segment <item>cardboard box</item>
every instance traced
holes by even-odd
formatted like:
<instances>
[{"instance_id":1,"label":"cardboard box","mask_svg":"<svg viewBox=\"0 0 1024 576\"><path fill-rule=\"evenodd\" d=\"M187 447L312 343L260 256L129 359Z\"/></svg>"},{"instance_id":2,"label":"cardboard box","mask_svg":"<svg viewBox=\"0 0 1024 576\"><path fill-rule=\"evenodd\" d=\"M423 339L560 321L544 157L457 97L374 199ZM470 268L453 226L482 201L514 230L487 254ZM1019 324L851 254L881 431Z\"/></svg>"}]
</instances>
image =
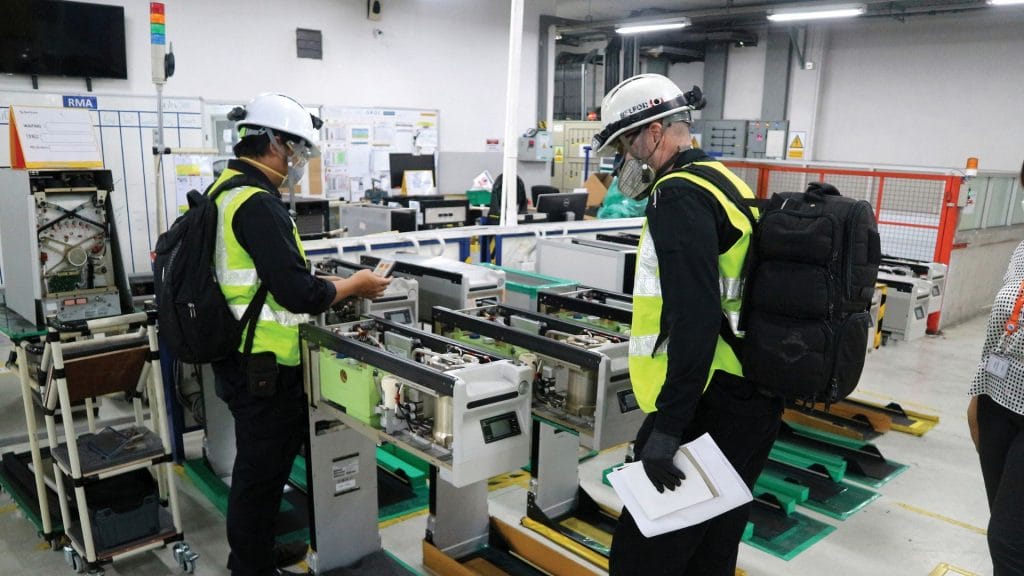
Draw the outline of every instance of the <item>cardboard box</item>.
<instances>
[{"instance_id":1,"label":"cardboard box","mask_svg":"<svg viewBox=\"0 0 1024 576\"><path fill-rule=\"evenodd\" d=\"M602 204L612 180L612 174L603 174L595 173L590 175L583 185L588 193L587 207L598 207Z\"/></svg>"}]
</instances>

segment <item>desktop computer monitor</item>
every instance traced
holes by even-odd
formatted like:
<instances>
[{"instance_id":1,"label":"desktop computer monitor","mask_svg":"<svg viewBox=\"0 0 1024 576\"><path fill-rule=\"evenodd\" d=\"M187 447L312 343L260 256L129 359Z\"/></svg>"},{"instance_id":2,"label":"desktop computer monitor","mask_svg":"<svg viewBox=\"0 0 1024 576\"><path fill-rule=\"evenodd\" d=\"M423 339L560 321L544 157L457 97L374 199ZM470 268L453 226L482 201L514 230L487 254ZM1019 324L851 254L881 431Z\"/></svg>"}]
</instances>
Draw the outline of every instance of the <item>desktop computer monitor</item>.
<instances>
[{"instance_id":1,"label":"desktop computer monitor","mask_svg":"<svg viewBox=\"0 0 1024 576\"><path fill-rule=\"evenodd\" d=\"M429 170L433 173L434 187L438 187L434 154L428 154L416 155L404 153L389 153L390 178L391 180L390 184L392 188L400 188L402 184L404 172L408 170Z\"/></svg>"},{"instance_id":2,"label":"desktop computer monitor","mask_svg":"<svg viewBox=\"0 0 1024 576\"><path fill-rule=\"evenodd\" d=\"M584 215L588 194L585 190L584 192L561 193L555 194L544 194L538 197L537 206L537 212L547 213L547 221L563 221L567 220L567 213L572 212L574 220L582 220Z\"/></svg>"}]
</instances>

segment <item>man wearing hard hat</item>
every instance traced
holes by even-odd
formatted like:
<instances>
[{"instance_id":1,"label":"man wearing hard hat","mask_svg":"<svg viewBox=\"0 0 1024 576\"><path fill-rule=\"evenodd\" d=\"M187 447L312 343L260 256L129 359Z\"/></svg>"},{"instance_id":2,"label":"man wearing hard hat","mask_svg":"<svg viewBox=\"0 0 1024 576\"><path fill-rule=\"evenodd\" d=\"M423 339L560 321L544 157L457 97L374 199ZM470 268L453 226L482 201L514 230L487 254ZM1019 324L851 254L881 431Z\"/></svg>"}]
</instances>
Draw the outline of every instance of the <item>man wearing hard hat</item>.
<instances>
[{"instance_id":1,"label":"man wearing hard hat","mask_svg":"<svg viewBox=\"0 0 1024 576\"><path fill-rule=\"evenodd\" d=\"M638 254L629 355L630 376L638 404L648 415L637 435L634 452L657 491L672 490L689 480L671 462L680 445L708 432L748 485L752 486L765 464L779 427L783 404L781 399L761 392L743 377L738 348L742 340L739 323L746 258L752 235L752 223L730 197L730 192L752 200L754 196L748 186L727 168L690 144L691 113L705 104L699 88L685 94L671 80L658 74L642 74L626 80L607 93L601 107L603 130L595 136L594 149L613 147L622 156L616 171L620 193L634 199L649 197ZM749 503L696 526L650 538L643 537L628 510L623 510L611 545L610 575L734 575L738 547L749 513Z\"/></svg>"}]
</instances>

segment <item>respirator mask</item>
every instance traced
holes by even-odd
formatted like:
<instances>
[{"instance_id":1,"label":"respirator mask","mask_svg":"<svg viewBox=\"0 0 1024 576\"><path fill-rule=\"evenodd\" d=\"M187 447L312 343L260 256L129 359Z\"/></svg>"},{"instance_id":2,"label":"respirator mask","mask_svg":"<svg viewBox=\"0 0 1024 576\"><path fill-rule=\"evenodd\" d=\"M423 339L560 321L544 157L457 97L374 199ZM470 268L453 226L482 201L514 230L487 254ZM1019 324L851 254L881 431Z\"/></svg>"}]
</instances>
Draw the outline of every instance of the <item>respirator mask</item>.
<instances>
[{"instance_id":1,"label":"respirator mask","mask_svg":"<svg viewBox=\"0 0 1024 576\"><path fill-rule=\"evenodd\" d=\"M619 163L615 171L618 178L618 186L620 193L633 200L637 200L649 194L655 180L656 172L648 163L660 144L661 138L656 142L651 151L644 159L632 157L631 150L636 141L648 127L644 126L628 143L622 141L619 151L622 159Z\"/></svg>"},{"instance_id":2,"label":"respirator mask","mask_svg":"<svg viewBox=\"0 0 1024 576\"><path fill-rule=\"evenodd\" d=\"M288 141L283 145L278 141L274 132L272 129L266 128L271 147L279 154L285 156L287 164L287 174L285 179L281 184L290 186L297 185L303 176L305 167L311 158L316 157L312 148L304 142Z\"/></svg>"}]
</instances>

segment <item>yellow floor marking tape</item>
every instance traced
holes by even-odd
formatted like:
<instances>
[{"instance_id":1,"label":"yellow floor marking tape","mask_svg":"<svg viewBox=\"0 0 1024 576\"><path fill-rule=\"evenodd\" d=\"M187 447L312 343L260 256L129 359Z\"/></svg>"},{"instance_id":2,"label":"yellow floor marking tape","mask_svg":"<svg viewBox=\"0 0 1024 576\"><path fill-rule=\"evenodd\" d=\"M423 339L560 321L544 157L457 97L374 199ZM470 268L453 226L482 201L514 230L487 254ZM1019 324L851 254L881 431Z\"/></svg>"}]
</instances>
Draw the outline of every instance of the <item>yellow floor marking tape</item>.
<instances>
[{"instance_id":1,"label":"yellow floor marking tape","mask_svg":"<svg viewBox=\"0 0 1024 576\"><path fill-rule=\"evenodd\" d=\"M612 535L596 527L577 518L571 517L561 521L560 525L570 530L598 543L607 548L611 548Z\"/></svg>"},{"instance_id":2,"label":"yellow floor marking tape","mask_svg":"<svg viewBox=\"0 0 1024 576\"><path fill-rule=\"evenodd\" d=\"M0 514L4 514L12 512L17 510L17 503L11 503L0 507Z\"/></svg>"},{"instance_id":3,"label":"yellow floor marking tape","mask_svg":"<svg viewBox=\"0 0 1024 576\"><path fill-rule=\"evenodd\" d=\"M941 411L936 408L929 406L912 402L899 400L889 395L870 391L862 388L857 388L857 395L863 395L872 396L877 398L884 399L890 402L896 402L904 407L913 407L930 412L937 413ZM966 410L966 404L964 409Z\"/></svg>"},{"instance_id":4,"label":"yellow floor marking tape","mask_svg":"<svg viewBox=\"0 0 1024 576\"><path fill-rule=\"evenodd\" d=\"M961 568L950 565L946 563L940 563L933 571L929 573L929 576L978 576L978 575Z\"/></svg>"},{"instance_id":5,"label":"yellow floor marking tape","mask_svg":"<svg viewBox=\"0 0 1024 576\"><path fill-rule=\"evenodd\" d=\"M905 503L897 502L898 506L906 510L928 517L946 522L946 523L961 527L981 535L987 535L987 530L976 526L953 519L949 517L925 510Z\"/></svg>"}]
</instances>

